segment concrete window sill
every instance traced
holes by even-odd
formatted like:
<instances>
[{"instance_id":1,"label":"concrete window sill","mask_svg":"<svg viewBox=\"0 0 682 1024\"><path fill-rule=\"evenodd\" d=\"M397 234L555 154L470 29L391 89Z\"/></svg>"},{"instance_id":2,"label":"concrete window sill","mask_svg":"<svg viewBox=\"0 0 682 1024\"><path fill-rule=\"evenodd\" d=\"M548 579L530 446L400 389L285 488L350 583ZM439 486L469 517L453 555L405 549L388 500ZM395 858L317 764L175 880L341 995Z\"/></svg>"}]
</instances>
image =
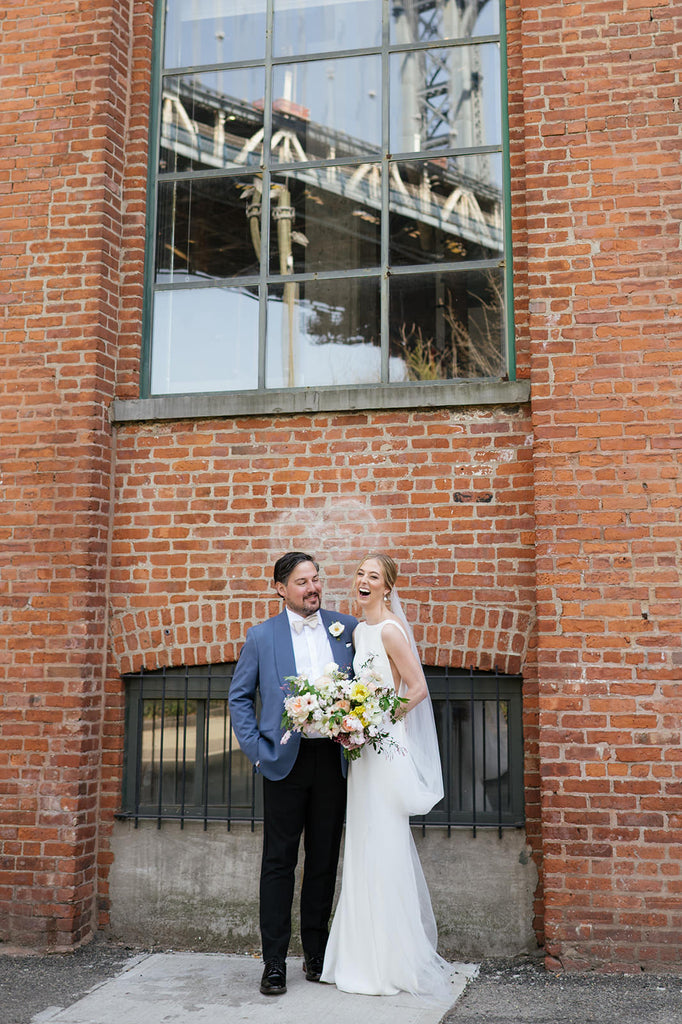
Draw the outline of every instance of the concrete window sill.
<instances>
[{"instance_id":1,"label":"concrete window sill","mask_svg":"<svg viewBox=\"0 0 682 1024\"><path fill-rule=\"evenodd\" d=\"M530 401L530 383L526 379L521 381L418 382L401 385L373 385L349 388L317 388L273 391L158 396L144 399L114 400L110 409L110 419L114 423L184 419L204 419L293 414L341 413L398 409L428 409L471 406L502 405L519 405Z\"/></svg>"}]
</instances>

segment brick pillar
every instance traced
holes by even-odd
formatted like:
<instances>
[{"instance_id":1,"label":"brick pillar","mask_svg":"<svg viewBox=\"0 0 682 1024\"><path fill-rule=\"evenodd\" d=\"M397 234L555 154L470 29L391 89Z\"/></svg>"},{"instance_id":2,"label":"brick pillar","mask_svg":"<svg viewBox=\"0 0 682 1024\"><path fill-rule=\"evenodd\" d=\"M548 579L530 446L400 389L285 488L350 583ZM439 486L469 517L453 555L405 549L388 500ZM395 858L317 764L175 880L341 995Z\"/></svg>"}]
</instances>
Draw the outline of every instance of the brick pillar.
<instances>
[{"instance_id":1,"label":"brick pillar","mask_svg":"<svg viewBox=\"0 0 682 1024\"><path fill-rule=\"evenodd\" d=\"M679 143L680 107L675 54L682 30L679 6L638 0L574 4L522 1L531 357L535 437L541 761L546 931L549 967L617 969L678 969L682 931L682 816L680 578L680 448L682 444Z\"/></svg>"},{"instance_id":2,"label":"brick pillar","mask_svg":"<svg viewBox=\"0 0 682 1024\"><path fill-rule=\"evenodd\" d=\"M0 926L3 940L39 948L66 949L87 938L95 912L101 720L105 651L109 487L112 453L108 411L114 387L123 209L122 183L127 121L131 2L24 2L10 7L3 19L3 115L0 131L0 194L2 203L3 363L2 471L6 515L0 551L0 570L6 605L0 624L2 736L0 755Z\"/></svg>"}]
</instances>

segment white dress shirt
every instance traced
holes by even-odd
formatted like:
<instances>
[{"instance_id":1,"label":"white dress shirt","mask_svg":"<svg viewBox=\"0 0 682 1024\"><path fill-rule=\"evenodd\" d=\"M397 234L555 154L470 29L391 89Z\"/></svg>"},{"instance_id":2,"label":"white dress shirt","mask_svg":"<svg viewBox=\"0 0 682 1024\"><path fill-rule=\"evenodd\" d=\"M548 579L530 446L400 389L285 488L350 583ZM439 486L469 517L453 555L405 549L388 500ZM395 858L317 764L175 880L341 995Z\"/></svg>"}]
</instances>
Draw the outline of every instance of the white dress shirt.
<instances>
[{"instance_id":1,"label":"white dress shirt","mask_svg":"<svg viewBox=\"0 0 682 1024\"><path fill-rule=\"evenodd\" d=\"M329 663L334 661L328 635L318 611L318 624L315 628L305 627L298 634L291 625L294 620L303 620L304 617L292 611L287 607L286 611L289 621L297 674L304 675L312 682L321 676L323 668Z\"/></svg>"}]
</instances>

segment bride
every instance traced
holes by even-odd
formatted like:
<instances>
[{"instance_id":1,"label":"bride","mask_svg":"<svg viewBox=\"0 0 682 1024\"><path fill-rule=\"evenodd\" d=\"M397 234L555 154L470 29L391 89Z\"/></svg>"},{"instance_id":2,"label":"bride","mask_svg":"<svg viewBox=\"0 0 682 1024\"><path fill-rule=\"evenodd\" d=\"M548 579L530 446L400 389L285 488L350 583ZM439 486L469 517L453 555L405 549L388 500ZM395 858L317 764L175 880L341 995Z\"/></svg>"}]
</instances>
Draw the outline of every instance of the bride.
<instances>
[{"instance_id":1,"label":"bride","mask_svg":"<svg viewBox=\"0 0 682 1024\"><path fill-rule=\"evenodd\" d=\"M424 814L443 797L442 775L432 707L414 641L395 590L397 567L389 555L375 554L364 559L355 573L353 595L365 615L354 631L354 668L356 672L368 661L407 700L390 732L401 750L378 753L368 744L349 766L347 814L341 891L326 950L321 981L335 984L341 991L391 996L401 991L445 1002L452 1001L451 966L436 953L437 931L426 883L410 829L409 815Z\"/></svg>"}]
</instances>

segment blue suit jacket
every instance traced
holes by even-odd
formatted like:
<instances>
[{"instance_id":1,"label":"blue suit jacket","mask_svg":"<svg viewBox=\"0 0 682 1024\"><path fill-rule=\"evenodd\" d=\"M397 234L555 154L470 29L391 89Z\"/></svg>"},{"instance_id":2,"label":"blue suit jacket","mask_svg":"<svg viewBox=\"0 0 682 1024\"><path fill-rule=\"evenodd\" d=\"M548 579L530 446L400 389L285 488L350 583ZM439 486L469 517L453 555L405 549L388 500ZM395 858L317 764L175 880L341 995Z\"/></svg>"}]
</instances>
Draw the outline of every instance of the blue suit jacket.
<instances>
[{"instance_id":1,"label":"blue suit jacket","mask_svg":"<svg viewBox=\"0 0 682 1024\"><path fill-rule=\"evenodd\" d=\"M280 614L249 629L230 686L229 703L232 726L242 750L253 764L270 780L281 780L289 774L297 757L301 738L299 733L293 733L286 744L280 744L283 731L281 724L287 677L297 675L288 617L285 610ZM322 610L320 614L330 642L332 657L342 671L350 670L353 656L352 633L358 621L353 616ZM329 626L337 620L344 625L344 632L337 639L329 633ZM260 691L261 703L260 719L256 717L256 691ZM346 763L340 746L340 754L345 774Z\"/></svg>"}]
</instances>

